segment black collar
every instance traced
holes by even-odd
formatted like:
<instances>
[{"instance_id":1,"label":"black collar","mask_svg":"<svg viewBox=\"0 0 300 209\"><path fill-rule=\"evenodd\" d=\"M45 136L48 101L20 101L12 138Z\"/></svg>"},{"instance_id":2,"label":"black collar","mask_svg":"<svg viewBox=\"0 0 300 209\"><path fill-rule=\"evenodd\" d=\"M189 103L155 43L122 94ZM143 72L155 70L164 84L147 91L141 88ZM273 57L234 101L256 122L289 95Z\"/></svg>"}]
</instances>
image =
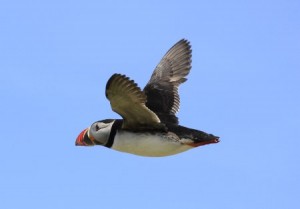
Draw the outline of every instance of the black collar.
<instances>
[{"instance_id":1,"label":"black collar","mask_svg":"<svg viewBox=\"0 0 300 209\"><path fill-rule=\"evenodd\" d=\"M114 139L117 132L121 127L123 122L123 120L119 119L115 120L115 121L112 126L110 134L107 142L104 146L108 148L111 148L114 142Z\"/></svg>"}]
</instances>

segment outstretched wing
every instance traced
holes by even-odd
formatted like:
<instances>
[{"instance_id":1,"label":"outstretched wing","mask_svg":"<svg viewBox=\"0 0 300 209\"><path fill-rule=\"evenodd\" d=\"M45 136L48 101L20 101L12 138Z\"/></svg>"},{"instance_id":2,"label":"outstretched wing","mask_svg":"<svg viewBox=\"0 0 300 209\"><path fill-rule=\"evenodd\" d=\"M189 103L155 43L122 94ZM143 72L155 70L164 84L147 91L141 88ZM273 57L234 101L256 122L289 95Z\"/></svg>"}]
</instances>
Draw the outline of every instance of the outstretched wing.
<instances>
[{"instance_id":1,"label":"outstretched wing","mask_svg":"<svg viewBox=\"0 0 300 209\"><path fill-rule=\"evenodd\" d=\"M178 92L178 86L187 80L185 77L189 74L191 67L191 60L192 52L191 47L188 41L184 39L182 39L173 46L164 56L160 62L156 67L149 81L145 87L144 91L147 97L146 106L157 114L157 115L163 123L171 123L178 124L178 119L175 114L178 112L180 104L180 100Z\"/></svg>"},{"instance_id":2,"label":"outstretched wing","mask_svg":"<svg viewBox=\"0 0 300 209\"><path fill-rule=\"evenodd\" d=\"M124 120L122 128L127 129L135 130L154 129L161 128L160 120L156 114L146 107L145 103L146 101L146 95L141 90L134 82L124 75L118 74L114 74L108 81L106 87L106 96L110 102L112 109L117 113L121 115Z\"/></svg>"}]
</instances>

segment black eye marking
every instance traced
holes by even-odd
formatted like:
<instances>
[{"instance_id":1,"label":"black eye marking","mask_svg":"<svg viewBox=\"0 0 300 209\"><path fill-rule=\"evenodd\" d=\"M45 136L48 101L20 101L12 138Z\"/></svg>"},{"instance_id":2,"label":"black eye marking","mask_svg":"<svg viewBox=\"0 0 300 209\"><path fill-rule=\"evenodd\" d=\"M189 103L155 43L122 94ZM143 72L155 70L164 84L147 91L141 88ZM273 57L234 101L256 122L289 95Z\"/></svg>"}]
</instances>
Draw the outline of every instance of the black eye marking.
<instances>
[{"instance_id":1,"label":"black eye marking","mask_svg":"<svg viewBox=\"0 0 300 209\"><path fill-rule=\"evenodd\" d=\"M99 129L100 131L100 128L97 123L95 127L97 132Z\"/></svg>"}]
</instances>

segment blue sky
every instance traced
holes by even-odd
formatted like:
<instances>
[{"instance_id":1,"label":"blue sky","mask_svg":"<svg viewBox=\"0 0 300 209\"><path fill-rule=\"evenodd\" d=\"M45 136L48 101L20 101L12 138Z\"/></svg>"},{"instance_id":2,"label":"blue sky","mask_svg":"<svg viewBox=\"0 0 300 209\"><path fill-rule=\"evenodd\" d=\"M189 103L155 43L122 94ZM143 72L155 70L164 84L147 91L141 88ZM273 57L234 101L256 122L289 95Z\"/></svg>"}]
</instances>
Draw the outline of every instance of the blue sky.
<instances>
[{"instance_id":1,"label":"blue sky","mask_svg":"<svg viewBox=\"0 0 300 209\"><path fill-rule=\"evenodd\" d=\"M62 208L159 208L252 209L266 209L299 208L300 180L299 146L300 142L300 60L300 2L295 0L238 1L234 0L186 1L36 1L1 0L0 5L0 91L1 97L0 196L0 208ZM212 133L221 137L221 143L197 148L179 155L163 158L145 158L114 151L101 147L75 147L74 142L79 132L96 120L108 118L120 118L111 108L104 94L105 83L113 73L123 73L133 79L142 87L146 84L154 68L166 51L182 37L191 41L193 52L193 67L186 83L180 87L181 108L178 114L182 125Z\"/></svg>"}]
</instances>

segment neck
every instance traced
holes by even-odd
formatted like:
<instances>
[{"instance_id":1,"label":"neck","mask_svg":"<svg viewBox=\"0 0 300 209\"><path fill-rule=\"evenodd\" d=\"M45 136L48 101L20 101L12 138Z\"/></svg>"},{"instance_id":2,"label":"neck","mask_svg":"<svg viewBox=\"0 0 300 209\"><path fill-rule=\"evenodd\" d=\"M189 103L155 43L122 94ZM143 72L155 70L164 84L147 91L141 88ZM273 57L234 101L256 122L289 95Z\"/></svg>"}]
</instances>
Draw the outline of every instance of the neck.
<instances>
[{"instance_id":1,"label":"neck","mask_svg":"<svg viewBox=\"0 0 300 209\"><path fill-rule=\"evenodd\" d=\"M111 128L111 131L108 139L106 144L104 146L108 148L111 148L114 142L115 136L117 132L117 130L119 130L121 128L123 121L124 120L118 119L116 120L115 120Z\"/></svg>"}]
</instances>

